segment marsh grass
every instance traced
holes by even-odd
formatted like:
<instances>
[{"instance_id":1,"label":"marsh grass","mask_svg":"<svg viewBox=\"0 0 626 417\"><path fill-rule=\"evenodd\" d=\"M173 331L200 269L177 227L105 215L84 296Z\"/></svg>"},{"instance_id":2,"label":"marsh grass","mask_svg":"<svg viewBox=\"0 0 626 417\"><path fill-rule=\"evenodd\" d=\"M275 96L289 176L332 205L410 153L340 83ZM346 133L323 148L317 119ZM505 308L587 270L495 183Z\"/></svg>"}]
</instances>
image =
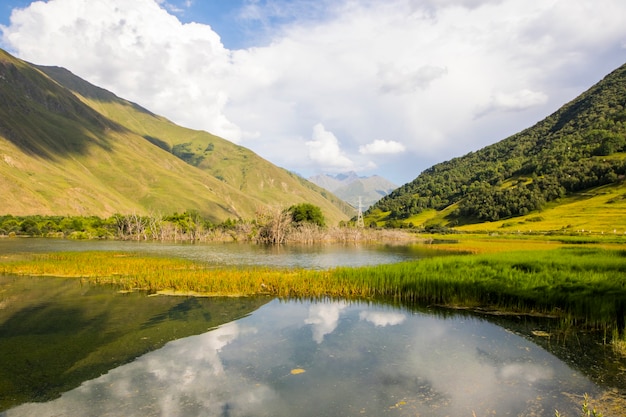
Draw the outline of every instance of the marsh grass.
<instances>
[{"instance_id":1,"label":"marsh grass","mask_svg":"<svg viewBox=\"0 0 626 417\"><path fill-rule=\"evenodd\" d=\"M623 330L626 305L626 250L579 246L571 246L548 250L532 250L471 255L440 256L411 262L354 268L342 267L326 270L280 269L265 267L217 267L195 261L147 256L138 253L82 252L13 255L0 259L0 274L74 277L102 284L109 284L126 291L143 290L153 293L242 296L265 294L281 297L341 297L463 307L504 310L513 312L565 316L591 324L617 321L616 325Z\"/></svg>"}]
</instances>

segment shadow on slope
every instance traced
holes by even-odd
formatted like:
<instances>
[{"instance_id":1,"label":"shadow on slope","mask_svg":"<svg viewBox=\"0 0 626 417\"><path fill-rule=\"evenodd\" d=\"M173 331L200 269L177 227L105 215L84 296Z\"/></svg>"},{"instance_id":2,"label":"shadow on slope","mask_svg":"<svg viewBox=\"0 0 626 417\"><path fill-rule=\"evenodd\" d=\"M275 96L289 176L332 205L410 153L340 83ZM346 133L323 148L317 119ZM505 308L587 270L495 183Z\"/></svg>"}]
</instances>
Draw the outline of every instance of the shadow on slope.
<instances>
[{"instance_id":1,"label":"shadow on slope","mask_svg":"<svg viewBox=\"0 0 626 417\"><path fill-rule=\"evenodd\" d=\"M51 159L55 156L76 153L85 154L90 146L96 145L108 150L111 146L107 134L112 131L125 131L123 127L108 119L84 104L72 93L30 65L11 56L0 49L0 134L25 153Z\"/></svg>"}]
</instances>

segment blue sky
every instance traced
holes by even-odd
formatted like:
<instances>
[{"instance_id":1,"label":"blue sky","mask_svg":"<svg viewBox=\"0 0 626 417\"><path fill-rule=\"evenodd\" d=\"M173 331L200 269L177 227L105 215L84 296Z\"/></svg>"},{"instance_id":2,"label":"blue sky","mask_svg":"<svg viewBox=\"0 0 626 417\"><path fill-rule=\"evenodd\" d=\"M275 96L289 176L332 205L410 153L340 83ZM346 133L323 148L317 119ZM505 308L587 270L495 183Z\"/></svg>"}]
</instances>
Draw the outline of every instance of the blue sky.
<instances>
[{"instance_id":1,"label":"blue sky","mask_svg":"<svg viewBox=\"0 0 626 417\"><path fill-rule=\"evenodd\" d=\"M28 0L2 0L0 7L0 24L5 25L9 24L9 19L11 12L14 8L23 8L29 5L32 2Z\"/></svg>"},{"instance_id":2,"label":"blue sky","mask_svg":"<svg viewBox=\"0 0 626 417\"><path fill-rule=\"evenodd\" d=\"M225 47L232 49L238 49L252 47L267 42L273 30L295 20L314 20L323 16L326 9L323 5L325 1L317 0L300 0L296 1L282 0L158 0L160 6L176 17L183 23L195 22L210 25L213 30L219 34ZM12 10L18 8L23 9L31 4L34 0L2 0L0 14L0 25L9 25Z\"/></svg>"},{"instance_id":3,"label":"blue sky","mask_svg":"<svg viewBox=\"0 0 626 417\"><path fill-rule=\"evenodd\" d=\"M257 21L247 20L241 17L241 13L245 6L250 3L245 0L215 0L175 1L171 0L161 2L161 6L179 19L182 23L196 22L210 25L221 37L226 47L233 49L252 46L255 40L254 32L260 30L262 25ZM32 3L32 0L2 0L0 12L0 24L8 25L12 9L25 8Z\"/></svg>"},{"instance_id":4,"label":"blue sky","mask_svg":"<svg viewBox=\"0 0 626 417\"><path fill-rule=\"evenodd\" d=\"M210 25L220 36L226 47L232 49L236 49L250 45L246 36L248 30L245 23L239 17L239 12L242 7L244 2L240 0L217 0L215 1L193 1L188 7L185 1L169 1L168 4L173 6L174 10L166 4L164 6L179 18L184 23L196 22Z\"/></svg>"},{"instance_id":5,"label":"blue sky","mask_svg":"<svg viewBox=\"0 0 626 417\"><path fill-rule=\"evenodd\" d=\"M246 6L251 3L244 0L212 0L206 1L196 0L194 1L168 1L162 3L162 7L178 17L181 22L186 23L195 22L210 25L220 36L225 47L232 49L237 49L254 46L259 38L255 35L263 30L263 23L255 19L247 19L242 16Z\"/></svg>"},{"instance_id":6,"label":"blue sky","mask_svg":"<svg viewBox=\"0 0 626 417\"><path fill-rule=\"evenodd\" d=\"M400 185L410 181L429 166L487 146L536 123L576 97L626 61L626 2L619 0L319 0L50 0L43 2L4 0L0 5L0 46L22 59L38 64L63 66L79 76L187 127L206 130L246 147L278 165L305 176L354 170L361 175L381 175Z\"/></svg>"}]
</instances>

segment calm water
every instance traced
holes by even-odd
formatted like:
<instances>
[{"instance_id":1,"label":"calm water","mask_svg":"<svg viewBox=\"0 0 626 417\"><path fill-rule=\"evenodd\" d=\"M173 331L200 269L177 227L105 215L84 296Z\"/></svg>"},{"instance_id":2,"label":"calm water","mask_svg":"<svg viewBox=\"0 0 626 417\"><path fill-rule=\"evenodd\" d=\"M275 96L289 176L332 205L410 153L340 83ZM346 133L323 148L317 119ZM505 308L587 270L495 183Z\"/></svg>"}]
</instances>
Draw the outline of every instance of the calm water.
<instances>
[{"instance_id":1,"label":"calm water","mask_svg":"<svg viewBox=\"0 0 626 417\"><path fill-rule=\"evenodd\" d=\"M434 250L424 245L360 245L348 244L267 246L263 245L230 243L187 244L119 241L78 241L58 239L19 238L21 239L0 239L0 253L67 251L136 251L165 256L173 256L202 261L218 265L237 265L260 266L293 267L323 269L339 266L356 266L392 263L408 260L413 260L433 255Z\"/></svg>"},{"instance_id":2,"label":"calm water","mask_svg":"<svg viewBox=\"0 0 626 417\"><path fill-rule=\"evenodd\" d=\"M565 416L579 416L583 393L596 396L614 388L625 392L624 372L626 361L610 356L595 339L584 333L557 333L558 323L545 319L485 317L439 309L405 308L344 301L282 301L265 297L237 298L202 298L151 296L142 293L120 294L108 287L88 285L72 279L0 276L0 416L419 416L553 416L556 408ZM267 247L231 244L210 245L152 244L125 242L79 242L38 239L0 240L0 253L63 250L132 250L197 259L217 264L296 266L312 268L392 262L429 256L429 250L416 247L372 246Z\"/></svg>"},{"instance_id":3,"label":"calm water","mask_svg":"<svg viewBox=\"0 0 626 417\"><path fill-rule=\"evenodd\" d=\"M385 415L416 416L553 415L555 407L573 417L580 406L570 395L597 394L600 389L586 377L526 338L476 317L448 315L337 301L319 302L282 302L275 299L248 316L204 333L169 342L161 348L88 381L48 402L22 404L0 414L7 417L20 416L377 416Z\"/></svg>"}]
</instances>

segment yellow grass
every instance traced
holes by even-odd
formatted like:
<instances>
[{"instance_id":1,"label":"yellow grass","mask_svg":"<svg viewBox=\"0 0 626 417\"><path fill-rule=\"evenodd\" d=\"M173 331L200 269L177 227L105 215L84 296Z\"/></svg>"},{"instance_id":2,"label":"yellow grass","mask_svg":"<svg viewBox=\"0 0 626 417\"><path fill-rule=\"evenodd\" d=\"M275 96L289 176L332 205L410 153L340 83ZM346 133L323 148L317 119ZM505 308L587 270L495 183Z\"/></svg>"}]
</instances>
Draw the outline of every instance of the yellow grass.
<instances>
[{"instance_id":1,"label":"yellow grass","mask_svg":"<svg viewBox=\"0 0 626 417\"><path fill-rule=\"evenodd\" d=\"M615 235L626 235L626 181L616 185L609 185L597 188L592 191L571 196L549 206L541 212L534 212L528 215L494 222L488 222L456 227L459 231L474 232L496 231L511 233L522 232L520 233L555 231L574 234Z\"/></svg>"},{"instance_id":2,"label":"yellow grass","mask_svg":"<svg viewBox=\"0 0 626 417\"><path fill-rule=\"evenodd\" d=\"M433 209L428 209L416 215L412 216L405 221L405 223L413 223L413 225L421 225L426 224L430 221L438 216L438 212Z\"/></svg>"},{"instance_id":3,"label":"yellow grass","mask_svg":"<svg viewBox=\"0 0 626 417\"><path fill-rule=\"evenodd\" d=\"M457 235L435 235L436 238L442 239L443 243L437 243L435 247L441 250L466 252L476 254L521 251L548 250L555 249L564 246L564 243L557 241L543 239L513 239L505 237L491 237L483 235L472 235L461 234Z\"/></svg>"}]
</instances>

